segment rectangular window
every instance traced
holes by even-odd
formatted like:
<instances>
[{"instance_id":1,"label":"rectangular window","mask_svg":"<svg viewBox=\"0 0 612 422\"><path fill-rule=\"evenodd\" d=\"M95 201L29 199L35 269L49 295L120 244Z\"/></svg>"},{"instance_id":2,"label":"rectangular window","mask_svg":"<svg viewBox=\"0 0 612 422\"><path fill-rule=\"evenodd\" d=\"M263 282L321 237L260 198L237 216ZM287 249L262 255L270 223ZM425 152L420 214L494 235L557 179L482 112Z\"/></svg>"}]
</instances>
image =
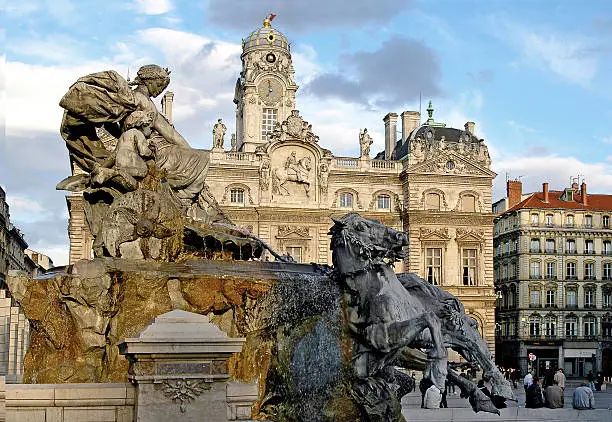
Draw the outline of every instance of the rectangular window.
<instances>
[{"instance_id":1,"label":"rectangular window","mask_svg":"<svg viewBox=\"0 0 612 422\"><path fill-rule=\"evenodd\" d=\"M595 293L594 290L585 290L585 308L593 308L595 307L594 300Z\"/></svg>"},{"instance_id":2,"label":"rectangular window","mask_svg":"<svg viewBox=\"0 0 612 422\"><path fill-rule=\"evenodd\" d=\"M540 336L540 321L538 320L530 320L530 336L534 336L536 337Z\"/></svg>"},{"instance_id":3,"label":"rectangular window","mask_svg":"<svg viewBox=\"0 0 612 422\"><path fill-rule=\"evenodd\" d=\"M609 228L610 226L610 217L606 215L602 217L602 224L604 228Z\"/></svg>"},{"instance_id":4,"label":"rectangular window","mask_svg":"<svg viewBox=\"0 0 612 422\"><path fill-rule=\"evenodd\" d=\"M538 261L533 261L531 262L530 263L530 278L535 279L539 279L541 275L540 270L540 262Z\"/></svg>"},{"instance_id":5,"label":"rectangular window","mask_svg":"<svg viewBox=\"0 0 612 422\"><path fill-rule=\"evenodd\" d=\"M554 307L556 304L556 299L555 301L556 294L555 290L547 290L546 295L546 307Z\"/></svg>"},{"instance_id":6,"label":"rectangular window","mask_svg":"<svg viewBox=\"0 0 612 422\"><path fill-rule=\"evenodd\" d=\"M566 265L566 278L569 279L576 279L576 263L572 262L568 262Z\"/></svg>"},{"instance_id":7,"label":"rectangular window","mask_svg":"<svg viewBox=\"0 0 612 422\"><path fill-rule=\"evenodd\" d=\"M549 226L553 226L553 215L551 214L547 214L546 217L546 225Z\"/></svg>"},{"instance_id":8,"label":"rectangular window","mask_svg":"<svg viewBox=\"0 0 612 422\"><path fill-rule=\"evenodd\" d=\"M589 254L593 254L594 252L594 244L593 240L585 240L585 253Z\"/></svg>"},{"instance_id":9,"label":"rectangular window","mask_svg":"<svg viewBox=\"0 0 612 422\"><path fill-rule=\"evenodd\" d=\"M477 258L476 249L462 249L462 265L463 271L462 275L463 281L463 285L475 286L477 284L476 273L477 269L476 262ZM507 278L507 266L503 266L506 273L505 278Z\"/></svg>"},{"instance_id":10,"label":"rectangular window","mask_svg":"<svg viewBox=\"0 0 612 422\"><path fill-rule=\"evenodd\" d=\"M546 278L549 279L555 279L556 277L556 263L552 261L550 261L546 263Z\"/></svg>"},{"instance_id":11,"label":"rectangular window","mask_svg":"<svg viewBox=\"0 0 612 422\"><path fill-rule=\"evenodd\" d=\"M437 285L441 285L442 252L441 254L442 248L426 248L426 261L427 281L432 284Z\"/></svg>"},{"instance_id":12,"label":"rectangular window","mask_svg":"<svg viewBox=\"0 0 612 422\"><path fill-rule=\"evenodd\" d=\"M502 274L503 280L507 280L508 278L508 264L504 264L502 268L503 273ZM465 281L464 279L464 283L465 285ZM464 270L465 272L465 269Z\"/></svg>"},{"instance_id":13,"label":"rectangular window","mask_svg":"<svg viewBox=\"0 0 612 422\"><path fill-rule=\"evenodd\" d=\"M277 121L277 109L271 108L264 108L262 112L262 125L261 140L267 140L267 135L273 132L275 125Z\"/></svg>"},{"instance_id":14,"label":"rectangular window","mask_svg":"<svg viewBox=\"0 0 612 422\"><path fill-rule=\"evenodd\" d=\"M593 225L593 220L591 215L586 215L585 218L585 227L587 228L591 228Z\"/></svg>"},{"instance_id":15,"label":"rectangular window","mask_svg":"<svg viewBox=\"0 0 612 422\"><path fill-rule=\"evenodd\" d=\"M530 246L530 251L534 253L539 253L540 251L540 240L538 239L531 239Z\"/></svg>"},{"instance_id":16,"label":"rectangular window","mask_svg":"<svg viewBox=\"0 0 612 422\"><path fill-rule=\"evenodd\" d=\"M602 267L603 279L606 280L612 280L612 264L610 263L604 263Z\"/></svg>"},{"instance_id":17,"label":"rectangular window","mask_svg":"<svg viewBox=\"0 0 612 422\"><path fill-rule=\"evenodd\" d=\"M590 317L585 317L584 322L584 336L587 337L594 337L595 335L595 322L594 318Z\"/></svg>"},{"instance_id":18,"label":"rectangular window","mask_svg":"<svg viewBox=\"0 0 612 422\"><path fill-rule=\"evenodd\" d=\"M391 208L390 200L390 196L388 195L379 195L378 198L378 208L387 210Z\"/></svg>"},{"instance_id":19,"label":"rectangular window","mask_svg":"<svg viewBox=\"0 0 612 422\"><path fill-rule=\"evenodd\" d=\"M595 278L594 263L592 262L587 262L586 264L585 262L584 273L584 279L587 280L594 280Z\"/></svg>"},{"instance_id":20,"label":"rectangular window","mask_svg":"<svg viewBox=\"0 0 612 422\"><path fill-rule=\"evenodd\" d=\"M576 253L576 243L574 239L567 239L566 244L566 252L569 253Z\"/></svg>"},{"instance_id":21,"label":"rectangular window","mask_svg":"<svg viewBox=\"0 0 612 422\"><path fill-rule=\"evenodd\" d=\"M612 254L612 243L609 241L604 241L603 244L603 249L602 253L605 255L609 255Z\"/></svg>"},{"instance_id":22,"label":"rectangular window","mask_svg":"<svg viewBox=\"0 0 612 422\"><path fill-rule=\"evenodd\" d=\"M565 323L565 335L569 337L574 337L577 335L576 332L576 325L577 325L575 320L567 320Z\"/></svg>"},{"instance_id":23,"label":"rectangular window","mask_svg":"<svg viewBox=\"0 0 612 422\"><path fill-rule=\"evenodd\" d=\"M603 306L604 308L608 308L612 307L612 290L604 290L603 293Z\"/></svg>"},{"instance_id":24,"label":"rectangular window","mask_svg":"<svg viewBox=\"0 0 612 422\"><path fill-rule=\"evenodd\" d=\"M566 306L569 307L575 308L577 304L577 294L576 290L567 290L566 293Z\"/></svg>"},{"instance_id":25,"label":"rectangular window","mask_svg":"<svg viewBox=\"0 0 612 422\"><path fill-rule=\"evenodd\" d=\"M566 218L567 226L569 227L573 227L574 225L574 215L567 215Z\"/></svg>"},{"instance_id":26,"label":"rectangular window","mask_svg":"<svg viewBox=\"0 0 612 422\"><path fill-rule=\"evenodd\" d=\"M353 197L352 193L341 193L339 199L339 206L342 208L352 208L353 206Z\"/></svg>"},{"instance_id":27,"label":"rectangular window","mask_svg":"<svg viewBox=\"0 0 612 422\"><path fill-rule=\"evenodd\" d=\"M553 239L546 239L546 253L555 253L555 240Z\"/></svg>"},{"instance_id":28,"label":"rectangular window","mask_svg":"<svg viewBox=\"0 0 612 422\"><path fill-rule=\"evenodd\" d=\"M530 306L533 307L541 307L540 292L540 290L532 290L530 296Z\"/></svg>"},{"instance_id":29,"label":"rectangular window","mask_svg":"<svg viewBox=\"0 0 612 422\"><path fill-rule=\"evenodd\" d=\"M534 214L536 213L532 214L531 215L531 224L534 225L539 225L539 214Z\"/></svg>"},{"instance_id":30,"label":"rectangular window","mask_svg":"<svg viewBox=\"0 0 612 422\"><path fill-rule=\"evenodd\" d=\"M292 257L297 263L302 262L302 247L296 247L288 246L286 249L286 253Z\"/></svg>"},{"instance_id":31,"label":"rectangular window","mask_svg":"<svg viewBox=\"0 0 612 422\"><path fill-rule=\"evenodd\" d=\"M230 202L232 203L236 203L240 204L244 203L244 190L240 189L231 189L230 192Z\"/></svg>"}]
</instances>

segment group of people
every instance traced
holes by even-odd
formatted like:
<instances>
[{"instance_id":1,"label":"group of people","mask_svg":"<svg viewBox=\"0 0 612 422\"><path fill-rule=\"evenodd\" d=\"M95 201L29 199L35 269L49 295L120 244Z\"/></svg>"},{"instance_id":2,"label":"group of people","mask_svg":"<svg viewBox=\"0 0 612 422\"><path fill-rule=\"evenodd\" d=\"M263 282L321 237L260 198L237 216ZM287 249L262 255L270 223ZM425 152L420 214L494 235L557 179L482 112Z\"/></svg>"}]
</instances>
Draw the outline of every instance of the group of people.
<instances>
[{"instance_id":1,"label":"group of people","mask_svg":"<svg viewBox=\"0 0 612 422\"><path fill-rule=\"evenodd\" d=\"M540 378L531 371L528 371L524 378L523 385L526 393L525 408L542 408L544 407L552 409L564 407L564 396L566 377L562 368L559 368L552 376L552 371L547 371L543 379L544 385L541 384ZM574 409L582 410L594 408L595 403L594 398L593 389L589 388L589 381L585 380L582 385L576 388L572 396L572 405Z\"/></svg>"}]
</instances>

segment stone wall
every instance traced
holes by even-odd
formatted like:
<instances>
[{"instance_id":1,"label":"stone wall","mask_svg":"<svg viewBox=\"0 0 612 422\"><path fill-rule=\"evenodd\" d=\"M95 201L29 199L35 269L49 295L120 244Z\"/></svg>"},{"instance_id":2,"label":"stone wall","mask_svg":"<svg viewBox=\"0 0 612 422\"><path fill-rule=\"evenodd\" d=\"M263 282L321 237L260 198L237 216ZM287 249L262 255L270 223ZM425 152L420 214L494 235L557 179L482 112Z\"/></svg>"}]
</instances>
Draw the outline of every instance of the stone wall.
<instances>
[{"instance_id":1,"label":"stone wall","mask_svg":"<svg viewBox=\"0 0 612 422\"><path fill-rule=\"evenodd\" d=\"M0 289L0 374L5 375L8 382L20 382L23 374L23 363L29 341L29 324L23 312L12 300L5 289Z\"/></svg>"}]
</instances>

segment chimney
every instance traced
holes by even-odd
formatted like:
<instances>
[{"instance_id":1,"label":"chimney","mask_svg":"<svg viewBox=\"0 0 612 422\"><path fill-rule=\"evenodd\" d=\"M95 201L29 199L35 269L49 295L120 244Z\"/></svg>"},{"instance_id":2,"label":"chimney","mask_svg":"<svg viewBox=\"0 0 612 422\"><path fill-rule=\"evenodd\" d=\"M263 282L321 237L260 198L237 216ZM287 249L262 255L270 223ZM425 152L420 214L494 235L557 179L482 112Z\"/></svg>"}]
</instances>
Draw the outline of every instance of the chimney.
<instances>
[{"instance_id":1,"label":"chimney","mask_svg":"<svg viewBox=\"0 0 612 422\"><path fill-rule=\"evenodd\" d=\"M586 183L583 182L581 185L581 190L582 204L586 206L588 205L588 199Z\"/></svg>"},{"instance_id":2,"label":"chimney","mask_svg":"<svg viewBox=\"0 0 612 422\"><path fill-rule=\"evenodd\" d=\"M405 111L401 113L402 131L402 142L405 142L408 137L409 137L410 133L418 127L420 123L420 113L415 111Z\"/></svg>"},{"instance_id":3,"label":"chimney","mask_svg":"<svg viewBox=\"0 0 612 422\"><path fill-rule=\"evenodd\" d=\"M543 183L543 197L544 197L543 201L546 203L550 202L549 201L549 188L548 190L549 184L547 183Z\"/></svg>"},{"instance_id":4,"label":"chimney","mask_svg":"<svg viewBox=\"0 0 612 422\"><path fill-rule=\"evenodd\" d=\"M515 181L507 180L507 197L508 203L507 205L508 209L512 207L521 202L522 192L522 181Z\"/></svg>"},{"instance_id":5,"label":"chimney","mask_svg":"<svg viewBox=\"0 0 612 422\"><path fill-rule=\"evenodd\" d=\"M464 126L465 130L473 135L474 135L475 123L471 121L467 121Z\"/></svg>"},{"instance_id":6,"label":"chimney","mask_svg":"<svg viewBox=\"0 0 612 422\"><path fill-rule=\"evenodd\" d=\"M174 93L170 91L168 91L163 95L162 100L162 112L170 123L172 123L172 108Z\"/></svg>"},{"instance_id":7,"label":"chimney","mask_svg":"<svg viewBox=\"0 0 612 422\"><path fill-rule=\"evenodd\" d=\"M397 119L398 115L395 113L388 113L383 119L385 126L385 159L387 160L392 159L392 155L394 151L396 145L397 139Z\"/></svg>"}]
</instances>

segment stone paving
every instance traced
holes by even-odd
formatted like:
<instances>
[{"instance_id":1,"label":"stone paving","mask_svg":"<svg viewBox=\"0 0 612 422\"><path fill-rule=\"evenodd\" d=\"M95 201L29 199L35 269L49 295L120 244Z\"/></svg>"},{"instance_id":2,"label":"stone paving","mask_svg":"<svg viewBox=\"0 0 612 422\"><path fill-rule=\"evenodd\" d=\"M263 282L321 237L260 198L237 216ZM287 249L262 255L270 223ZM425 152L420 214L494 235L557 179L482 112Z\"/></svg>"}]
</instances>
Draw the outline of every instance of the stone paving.
<instances>
[{"instance_id":1,"label":"stone paving","mask_svg":"<svg viewBox=\"0 0 612 422\"><path fill-rule=\"evenodd\" d=\"M449 394L447 398L448 409L420 409L421 397L420 392L413 392L404 397L402 401L404 415L409 422L462 421L530 421L545 420L550 422L563 421L575 421L612 422L612 385L608 384L609 388L605 391L595 392L595 410L588 410L580 411L572 409L572 395L577 384L570 382L565 391L565 407L561 409L525 409L525 394L522 387L514 390L518 398L518 402L508 402L508 408L502 409L500 416L481 412L477 414L473 412L467 399L461 399L457 388L457 395Z\"/></svg>"}]
</instances>

